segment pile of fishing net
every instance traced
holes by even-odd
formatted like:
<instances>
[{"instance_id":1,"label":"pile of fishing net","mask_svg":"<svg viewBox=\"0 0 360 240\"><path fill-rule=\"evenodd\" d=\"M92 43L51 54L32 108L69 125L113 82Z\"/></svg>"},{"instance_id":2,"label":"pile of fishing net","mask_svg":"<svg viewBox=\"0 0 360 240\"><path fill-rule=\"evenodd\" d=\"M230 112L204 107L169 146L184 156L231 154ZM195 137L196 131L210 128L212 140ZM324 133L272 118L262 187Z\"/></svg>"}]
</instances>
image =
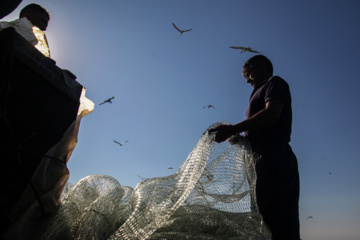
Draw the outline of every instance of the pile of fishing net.
<instances>
[{"instance_id":1,"label":"pile of fishing net","mask_svg":"<svg viewBox=\"0 0 360 240\"><path fill-rule=\"evenodd\" d=\"M118 181L110 176L100 175L89 176L79 181L61 196L61 205L57 213L41 223L43 231L39 232L36 239L62 240L69 239L198 239L234 239L259 240L270 239L268 230L262 223L262 219L256 209L256 201L254 197L255 177L254 167L251 162L251 149L244 140L234 144L230 144L226 141L220 144L214 142L214 134L210 134L206 130L193 150L175 174L168 176L143 180L134 188L120 185Z\"/></svg>"}]
</instances>

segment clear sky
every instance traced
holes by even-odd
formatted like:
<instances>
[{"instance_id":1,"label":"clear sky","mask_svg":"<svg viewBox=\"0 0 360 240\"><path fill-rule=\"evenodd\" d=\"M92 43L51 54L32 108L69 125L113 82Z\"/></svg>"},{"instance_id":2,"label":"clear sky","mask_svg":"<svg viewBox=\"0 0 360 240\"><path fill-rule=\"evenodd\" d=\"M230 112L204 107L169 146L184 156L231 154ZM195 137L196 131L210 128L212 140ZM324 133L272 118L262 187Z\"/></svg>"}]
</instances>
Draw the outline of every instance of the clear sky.
<instances>
[{"instance_id":1,"label":"clear sky","mask_svg":"<svg viewBox=\"0 0 360 240\"><path fill-rule=\"evenodd\" d=\"M95 103L95 110L83 119L80 128L78 144L69 162L70 181L74 183L84 177L93 174L104 174L113 176L123 185L134 187L143 178L159 177L173 174L186 158L198 141L202 132L212 123L223 120L233 123L243 120L252 88L241 76L242 65L253 53L241 53L228 46L250 46L273 60L274 74L282 77L290 84L293 100L293 129L291 145L298 158L301 181L300 213L302 238L306 240L360 240L360 161L359 157L360 83L358 71L360 67L360 27L360 0L289 1L283 0L118 0L97 1L89 0L40 0L36 2L48 9L52 18L46 32L53 58L59 67L70 70L77 76L80 83L87 88L87 97ZM16 19L20 9L32 1L24 0L15 11L2 20L8 21ZM194 29L180 36L172 26L172 22L182 29ZM116 97L111 104L97 105L112 96ZM129 140L122 148L112 140L122 141ZM214 105L217 109L201 109L208 104Z\"/></svg>"}]
</instances>

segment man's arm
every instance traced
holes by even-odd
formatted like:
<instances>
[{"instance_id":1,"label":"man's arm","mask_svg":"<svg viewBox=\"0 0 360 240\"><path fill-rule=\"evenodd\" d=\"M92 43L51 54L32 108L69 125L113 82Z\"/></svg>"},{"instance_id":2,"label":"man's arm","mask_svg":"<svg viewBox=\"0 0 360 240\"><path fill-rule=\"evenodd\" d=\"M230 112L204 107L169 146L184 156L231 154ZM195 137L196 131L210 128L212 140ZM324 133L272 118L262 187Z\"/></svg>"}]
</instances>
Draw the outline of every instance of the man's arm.
<instances>
[{"instance_id":1,"label":"man's arm","mask_svg":"<svg viewBox=\"0 0 360 240\"><path fill-rule=\"evenodd\" d=\"M210 132L217 132L215 140L216 142L220 142L224 141L233 135L246 131L257 130L265 127L272 124L277 121L280 117L283 107L283 103L279 100L270 100L265 104L265 108L247 119L234 125L221 125L217 127L210 130Z\"/></svg>"},{"instance_id":2,"label":"man's arm","mask_svg":"<svg viewBox=\"0 0 360 240\"><path fill-rule=\"evenodd\" d=\"M255 114L251 117L237 124L233 125L235 133L239 133L241 132L261 129L274 123L279 119L283 108L283 103L279 100L269 100L266 104L264 109Z\"/></svg>"}]
</instances>

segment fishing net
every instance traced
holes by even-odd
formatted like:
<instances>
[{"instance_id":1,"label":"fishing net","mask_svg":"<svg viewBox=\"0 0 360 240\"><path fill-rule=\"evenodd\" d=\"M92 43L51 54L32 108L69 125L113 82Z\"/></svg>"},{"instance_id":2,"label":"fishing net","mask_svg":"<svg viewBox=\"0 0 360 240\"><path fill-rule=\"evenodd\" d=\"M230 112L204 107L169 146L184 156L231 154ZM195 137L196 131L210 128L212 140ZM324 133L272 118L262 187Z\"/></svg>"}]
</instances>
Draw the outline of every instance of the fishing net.
<instances>
[{"instance_id":1,"label":"fishing net","mask_svg":"<svg viewBox=\"0 0 360 240\"><path fill-rule=\"evenodd\" d=\"M41 222L43 231L38 233L37 239L170 239L234 239L259 240L270 239L269 234L256 208L256 201L254 196L256 175L251 160L251 150L246 141L242 140L231 145L227 141L219 144L214 141L214 134L210 134L206 130L193 150L175 174L169 176L142 180L134 189L122 185L115 179L109 176L101 175L95 175L89 176L79 181L62 196L62 203L57 213ZM208 127L212 128L220 123Z\"/></svg>"}]
</instances>

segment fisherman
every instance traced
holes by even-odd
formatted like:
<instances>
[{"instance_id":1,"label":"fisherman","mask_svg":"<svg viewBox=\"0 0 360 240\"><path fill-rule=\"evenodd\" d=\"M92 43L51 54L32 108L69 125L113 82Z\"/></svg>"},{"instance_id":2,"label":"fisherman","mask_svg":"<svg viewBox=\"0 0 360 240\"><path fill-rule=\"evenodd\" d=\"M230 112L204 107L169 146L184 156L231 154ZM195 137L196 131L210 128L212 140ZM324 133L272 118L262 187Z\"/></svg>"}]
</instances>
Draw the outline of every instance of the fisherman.
<instances>
[{"instance_id":1,"label":"fisherman","mask_svg":"<svg viewBox=\"0 0 360 240\"><path fill-rule=\"evenodd\" d=\"M50 58L50 52L46 36L44 32L47 28L48 24L50 20L50 16L47 10L38 4L33 3L24 7L21 11L19 15L19 19L11 22L0 22L0 30L9 27L14 27L17 32L21 35L29 42L33 45L41 52L46 56Z\"/></svg>"},{"instance_id":2,"label":"fisherman","mask_svg":"<svg viewBox=\"0 0 360 240\"><path fill-rule=\"evenodd\" d=\"M43 7L39 4L31 3L23 8L20 12L19 19L11 22L0 22L0 30L9 27L14 27L17 32L21 35L36 48L46 57L50 58L50 51L48 42L46 36L44 32L47 28L50 20L50 15L48 11ZM72 79L76 79L76 76L70 71L66 69L63 69L67 76L68 76ZM54 63L56 61L52 60Z\"/></svg>"},{"instance_id":3,"label":"fisherman","mask_svg":"<svg viewBox=\"0 0 360 240\"><path fill-rule=\"evenodd\" d=\"M26 17L32 24L32 25L37 27L44 32L47 28L48 24L50 20L50 16L47 10L38 4L32 3L23 8L20 13L19 17L20 19Z\"/></svg>"},{"instance_id":4,"label":"fisherman","mask_svg":"<svg viewBox=\"0 0 360 240\"><path fill-rule=\"evenodd\" d=\"M244 63L242 73L247 82L254 88L250 98L245 120L233 125L220 125L210 130L210 132L216 132L215 141L219 143L228 139L230 142L234 142L234 136L240 136L239 133L244 133L244 137L250 142L253 153L253 159L255 166L257 176L256 185L256 197L258 209L263 218L263 220L271 232L273 240L300 240L299 212L298 208L299 196L299 176L297 160L289 144L291 133L292 118L291 95L288 83L278 76L273 76L273 66L270 60L266 57L262 55L256 55Z\"/></svg>"}]
</instances>

